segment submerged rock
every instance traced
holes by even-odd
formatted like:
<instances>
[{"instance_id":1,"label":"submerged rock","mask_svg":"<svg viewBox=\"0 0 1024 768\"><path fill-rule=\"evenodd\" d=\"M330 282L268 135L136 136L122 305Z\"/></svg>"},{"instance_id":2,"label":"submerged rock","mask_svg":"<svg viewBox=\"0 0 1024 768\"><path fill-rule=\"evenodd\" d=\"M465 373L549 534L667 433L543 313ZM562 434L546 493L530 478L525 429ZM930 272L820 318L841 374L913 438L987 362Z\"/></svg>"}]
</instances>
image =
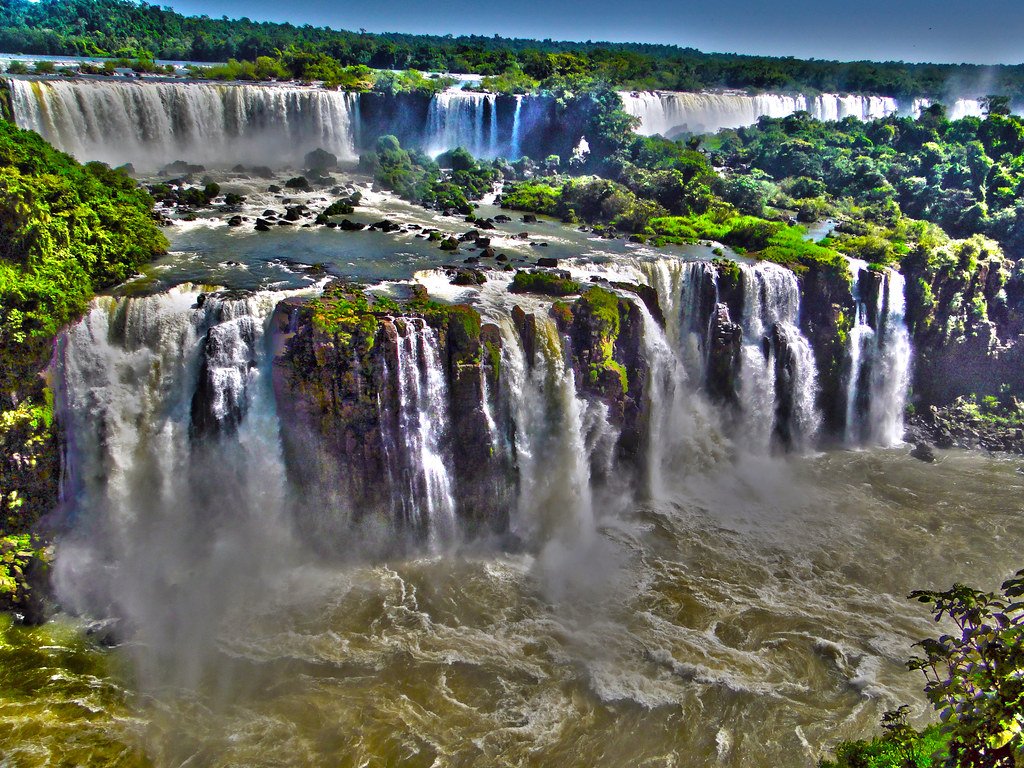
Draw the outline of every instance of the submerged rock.
<instances>
[{"instance_id":1,"label":"submerged rock","mask_svg":"<svg viewBox=\"0 0 1024 768\"><path fill-rule=\"evenodd\" d=\"M936 459L934 451L931 446L923 442L917 442L909 455L919 460L928 463L933 463Z\"/></svg>"}]
</instances>

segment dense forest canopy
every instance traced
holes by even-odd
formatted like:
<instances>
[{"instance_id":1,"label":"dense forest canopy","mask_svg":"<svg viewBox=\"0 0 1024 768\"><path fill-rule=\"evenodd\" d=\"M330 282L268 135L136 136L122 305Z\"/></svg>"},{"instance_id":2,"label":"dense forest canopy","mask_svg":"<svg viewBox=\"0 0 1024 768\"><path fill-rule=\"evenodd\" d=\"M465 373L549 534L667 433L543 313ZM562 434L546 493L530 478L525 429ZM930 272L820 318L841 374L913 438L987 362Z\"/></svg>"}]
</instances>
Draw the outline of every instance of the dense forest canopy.
<instances>
[{"instance_id":1,"label":"dense forest canopy","mask_svg":"<svg viewBox=\"0 0 1024 768\"><path fill-rule=\"evenodd\" d=\"M0 532L22 530L46 509L46 496L34 491L17 456L33 458L52 438L52 405L44 394L38 373L52 354L53 339L61 327L80 318L94 292L126 280L168 245L151 215L152 199L125 174L98 163L80 164L46 143L35 133L20 130L8 122L0 119L0 396L0 445L11 452L0 465Z\"/></svg>"},{"instance_id":2,"label":"dense forest canopy","mask_svg":"<svg viewBox=\"0 0 1024 768\"><path fill-rule=\"evenodd\" d=\"M830 61L707 53L670 45L513 39L481 36L443 36L390 33L374 34L277 23L184 16L166 7L123 0L3 0L0 4L0 51L31 54L146 57L222 62L232 58L253 61L262 56L274 57L289 49L326 54L346 66L364 65L376 68L479 73L492 76L521 72L538 81L555 76L594 76L622 88L694 90L709 88L869 93L893 96L944 97L1001 93L1016 98L1024 96L1024 66L949 65Z\"/></svg>"}]
</instances>

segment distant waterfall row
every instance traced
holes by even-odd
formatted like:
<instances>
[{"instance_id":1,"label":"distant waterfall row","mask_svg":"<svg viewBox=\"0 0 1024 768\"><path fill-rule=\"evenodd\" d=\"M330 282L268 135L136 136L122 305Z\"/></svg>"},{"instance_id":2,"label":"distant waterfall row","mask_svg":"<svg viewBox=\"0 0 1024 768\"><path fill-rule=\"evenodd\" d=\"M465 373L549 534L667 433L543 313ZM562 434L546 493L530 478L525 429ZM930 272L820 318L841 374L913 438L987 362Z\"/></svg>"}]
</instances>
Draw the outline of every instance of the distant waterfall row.
<instances>
[{"instance_id":1,"label":"distant waterfall row","mask_svg":"<svg viewBox=\"0 0 1024 768\"><path fill-rule=\"evenodd\" d=\"M782 118L798 111L806 111L820 121L837 121L850 116L867 121L898 113L916 117L930 102L925 99L916 99L906 104L889 97L830 94L814 96L772 94L768 93L752 95L741 92L657 92L620 92L625 111L640 119L639 134L673 137L686 133L712 133L724 129L733 129L755 124L760 117ZM975 99L958 99L948 106L950 119L983 115L981 103Z\"/></svg>"},{"instance_id":2,"label":"distant waterfall row","mask_svg":"<svg viewBox=\"0 0 1024 768\"><path fill-rule=\"evenodd\" d=\"M46 81L10 80L15 119L20 127L35 130L54 145L81 160L100 160L115 166L129 161L141 169L154 169L176 160L221 167L242 163L276 166L301 163L305 153L319 146L346 160L356 157L355 134L359 121L359 97L343 92L287 86L151 83L52 80Z\"/></svg>"},{"instance_id":3,"label":"distant waterfall row","mask_svg":"<svg viewBox=\"0 0 1024 768\"><path fill-rule=\"evenodd\" d=\"M322 147L343 160L356 160L364 140L370 146L375 136L390 132L399 134L405 144L418 147L433 155L461 146L480 158L521 156L522 135L532 110L523 108L524 97L504 98L500 116L498 96L447 90L430 98L425 115L416 116L417 103L411 101L396 115L385 114L363 119L360 94L299 86L275 85L77 80L34 80L11 78L9 82L15 118L20 127L37 131L56 146L82 160L100 160L116 166L129 161L141 169L153 170L177 159L217 168L241 163L275 167L300 165L306 152Z\"/></svg>"},{"instance_id":4,"label":"distant waterfall row","mask_svg":"<svg viewBox=\"0 0 1024 768\"><path fill-rule=\"evenodd\" d=\"M428 97L357 94L281 84L230 84L9 78L15 120L81 160L100 160L115 165L130 162L140 169L153 170L178 159L213 167L239 164L297 167L308 151L320 147L351 161L379 135L395 133L404 145L417 147L433 155L460 146L482 158L533 156L569 151L578 144L580 128L556 117L549 99L447 91ZM904 109L891 98L828 94L812 97L765 94L753 96L740 93L621 92L625 110L640 119L640 134L674 136L684 132L707 132L753 124L762 116L781 117L803 109L826 121L850 116L869 120L902 111L916 115L928 102L918 99ZM977 100L960 100L950 107L950 117L982 113Z\"/></svg>"}]
</instances>

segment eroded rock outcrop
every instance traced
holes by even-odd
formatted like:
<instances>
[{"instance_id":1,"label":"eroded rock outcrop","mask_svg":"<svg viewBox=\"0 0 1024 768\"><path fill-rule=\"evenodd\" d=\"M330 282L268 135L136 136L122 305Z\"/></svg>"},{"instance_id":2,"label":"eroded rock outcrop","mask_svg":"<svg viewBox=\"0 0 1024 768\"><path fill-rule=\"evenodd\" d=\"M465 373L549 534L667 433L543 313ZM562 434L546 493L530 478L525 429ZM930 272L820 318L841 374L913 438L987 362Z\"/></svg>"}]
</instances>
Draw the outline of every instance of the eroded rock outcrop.
<instances>
[{"instance_id":1,"label":"eroded rock outcrop","mask_svg":"<svg viewBox=\"0 0 1024 768\"><path fill-rule=\"evenodd\" d=\"M587 289L573 303L559 302L554 305L553 311L560 330L568 336L570 356L579 390L584 395L601 398L609 407L608 419L619 433L616 449L619 460L636 467L643 459L646 381L648 373L648 364L643 355L643 320L636 302L603 287L595 286ZM657 301L652 293L647 299Z\"/></svg>"},{"instance_id":2,"label":"eroded rock outcrop","mask_svg":"<svg viewBox=\"0 0 1024 768\"><path fill-rule=\"evenodd\" d=\"M283 428L282 435L289 475L299 486L322 493L348 512L349 520L330 521L320 529L336 530L371 515L415 530L425 524L408 510L408 497L418 495L417 483L427 483L406 471L413 458L403 454L411 450L436 450L443 465L450 466L450 488L444 490L467 529L503 530L507 524L507 469L492 448L491 428L486 415L497 388L495 366L500 358L500 336L482 327L479 314L468 306L448 306L431 302L421 290L402 303L369 295L356 285L335 282L317 300L289 299L278 304L271 325L275 348L274 389ZM425 428L407 423L409 408L427 408L426 398L444 393L443 414L425 413L423 418L438 421L435 445L405 441L406 431ZM430 342L421 341L413 344L412 336L419 334Z\"/></svg>"}]
</instances>

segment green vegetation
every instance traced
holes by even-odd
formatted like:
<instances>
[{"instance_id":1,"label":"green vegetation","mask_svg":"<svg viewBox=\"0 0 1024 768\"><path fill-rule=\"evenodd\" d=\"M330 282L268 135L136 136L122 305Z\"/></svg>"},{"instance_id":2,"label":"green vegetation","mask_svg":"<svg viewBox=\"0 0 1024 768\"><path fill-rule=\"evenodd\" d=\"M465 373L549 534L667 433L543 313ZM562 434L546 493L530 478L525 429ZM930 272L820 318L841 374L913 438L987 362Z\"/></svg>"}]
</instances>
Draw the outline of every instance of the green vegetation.
<instances>
[{"instance_id":1,"label":"green vegetation","mask_svg":"<svg viewBox=\"0 0 1024 768\"><path fill-rule=\"evenodd\" d=\"M519 92L530 83L588 77L629 89L680 89L729 88L815 92L858 92L900 96L944 96L948 83L987 83L992 91L1014 97L1024 94L1024 71L1019 67L822 61L706 53L670 45L513 39L484 36L445 36L337 31L322 27L184 16L168 8L122 0L9 0L0 7L0 49L27 53L135 57L221 62L233 59L257 63L260 57L277 57L279 52L295 51L329 56L339 67L366 66L387 70L474 72L491 77L486 87L503 92Z\"/></svg>"},{"instance_id":2,"label":"green vegetation","mask_svg":"<svg viewBox=\"0 0 1024 768\"><path fill-rule=\"evenodd\" d=\"M489 191L501 175L493 163L478 163L465 150L457 149L439 157L437 163L420 151L403 149L395 136L383 136L377 140L375 152L364 154L360 160L361 167L371 173L379 185L393 191L404 199L443 211L471 214L474 208L470 201L480 198ZM442 170L441 164L449 166L451 170Z\"/></svg>"},{"instance_id":3,"label":"green vegetation","mask_svg":"<svg viewBox=\"0 0 1024 768\"><path fill-rule=\"evenodd\" d=\"M577 303L575 311L588 321L590 326L597 333L599 341L599 358L591 360L589 374L591 384L597 384L601 379L604 372L611 372L620 384L622 393L627 393L629 384L627 373L624 366L614 359L615 344L619 336L621 324L620 311L628 308L629 304L608 290L596 286L588 289L583 293Z\"/></svg>"},{"instance_id":4,"label":"green vegetation","mask_svg":"<svg viewBox=\"0 0 1024 768\"><path fill-rule=\"evenodd\" d=\"M406 93L435 93L455 84L451 78L426 76L421 72L412 69L401 72L386 70L374 70L363 64L345 66L323 52L313 53L291 48L274 56L258 56L254 62L231 58L224 64L207 65L194 65L189 68L190 76L197 79L233 81L260 81L293 80L308 82L320 82L327 88L358 92L374 91L387 94Z\"/></svg>"},{"instance_id":5,"label":"green vegetation","mask_svg":"<svg viewBox=\"0 0 1024 768\"><path fill-rule=\"evenodd\" d=\"M514 277L509 291L516 293L533 293L557 297L570 295L579 293L581 289L581 284L557 272L527 271L519 270Z\"/></svg>"},{"instance_id":6,"label":"green vegetation","mask_svg":"<svg viewBox=\"0 0 1024 768\"><path fill-rule=\"evenodd\" d=\"M895 728L883 736L868 740L843 741L835 749L835 760L822 760L819 768L933 768L943 764L932 756L945 753L947 739L937 725L930 726L920 732L914 731L903 719L903 726L906 730ZM898 710L886 717L905 717L905 710Z\"/></svg>"},{"instance_id":7,"label":"green vegetation","mask_svg":"<svg viewBox=\"0 0 1024 768\"><path fill-rule=\"evenodd\" d=\"M871 741L845 742L836 748L837 761L823 761L822 768L903 768L907 766L954 768L1017 768L1024 760L1024 580L1024 569L1002 583L999 592L984 592L959 583L944 591L920 590L911 593L910 598L928 605L934 619L952 625L949 632L916 643L922 654L909 660L908 667L925 675L925 694L939 715L940 724L918 732L907 724L907 706L886 713L881 723L886 735Z\"/></svg>"},{"instance_id":8,"label":"green vegetation","mask_svg":"<svg viewBox=\"0 0 1024 768\"><path fill-rule=\"evenodd\" d=\"M543 182L537 182L523 181L510 183L501 193L502 207L512 209L533 212L553 216L559 215L560 198L562 187Z\"/></svg>"},{"instance_id":9,"label":"green vegetation","mask_svg":"<svg viewBox=\"0 0 1024 768\"><path fill-rule=\"evenodd\" d=\"M866 124L850 117L838 123L823 123L802 112L783 119L763 119L755 126L722 135L716 158L731 167L750 166L752 171L738 178L773 181L782 187L775 190L776 206L798 210L807 218L832 210L855 221L849 234L862 238L850 247L881 251L879 261L895 261L904 254L903 239L888 230L903 215L932 222L954 237L984 234L1009 249L1024 247L1024 203L1024 122L1018 117L992 112L985 119L965 118L951 123L940 105L934 105L916 119L894 116Z\"/></svg>"},{"instance_id":10,"label":"green vegetation","mask_svg":"<svg viewBox=\"0 0 1024 768\"><path fill-rule=\"evenodd\" d=\"M946 413L956 418L958 422L969 426L986 427L993 427L1009 433L1024 428L1024 404L1011 393L1009 386L1004 384L999 395L986 395L980 397L974 394L959 397L945 409Z\"/></svg>"},{"instance_id":11,"label":"green vegetation","mask_svg":"<svg viewBox=\"0 0 1024 768\"><path fill-rule=\"evenodd\" d=\"M534 92L539 88L540 82L524 72L519 64L515 63L502 73L482 78L481 90L492 93L515 94L526 94Z\"/></svg>"},{"instance_id":12,"label":"green vegetation","mask_svg":"<svg viewBox=\"0 0 1024 768\"><path fill-rule=\"evenodd\" d=\"M665 217L651 220L650 227L658 237L670 242L695 242L699 240L713 240L729 246L738 252L788 267L799 274L814 262L830 265L838 272L847 271L846 262L838 252L807 240L804 227L737 214L731 210L719 208L712 212L698 216L686 217Z\"/></svg>"},{"instance_id":13,"label":"green vegetation","mask_svg":"<svg viewBox=\"0 0 1024 768\"><path fill-rule=\"evenodd\" d=\"M52 429L52 405L38 375L51 356L53 339L62 326L79 318L95 291L125 280L168 245L151 216L152 199L125 174L94 163L83 166L46 144L39 136L0 121L0 393L0 443L5 451L0 466L0 533L25 531L46 508L51 498L31 484L51 471L38 468L51 462L56 444Z\"/></svg>"},{"instance_id":14,"label":"green vegetation","mask_svg":"<svg viewBox=\"0 0 1024 768\"><path fill-rule=\"evenodd\" d=\"M449 334L453 350L474 349L478 357L481 328L480 314L469 305L451 305L431 300L421 287L411 298L399 302L389 297L366 292L362 285L336 280L327 286L321 296L308 302L306 306L312 313L312 321L317 330L334 338L337 346L355 349L362 356L374 349L380 318L387 316L412 315L421 317L431 326Z\"/></svg>"},{"instance_id":15,"label":"green vegetation","mask_svg":"<svg viewBox=\"0 0 1024 768\"><path fill-rule=\"evenodd\" d=\"M683 215L706 212L715 200L712 188L715 175L706 158L695 149L661 138L635 137L628 126L619 125L616 107L600 118L626 133L605 137L611 146L608 153L575 169L570 161L568 170L597 171L603 175L569 177L554 175L542 179L532 178L508 183L500 200L503 207L551 215L573 223L582 221L632 233L647 232L650 219L670 214ZM521 177L526 169L520 165L516 171Z\"/></svg>"},{"instance_id":16,"label":"green vegetation","mask_svg":"<svg viewBox=\"0 0 1024 768\"><path fill-rule=\"evenodd\" d=\"M378 319L375 311L387 313L392 311L398 306L385 297L369 297L360 286L342 282L335 282L326 287L321 296L309 302L306 306L311 310L314 327L320 332L331 336L342 346L350 346L364 353L373 348L378 324Z\"/></svg>"},{"instance_id":17,"label":"green vegetation","mask_svg":"<svg viewBox=\"0 0 1024 768\"><path fill-rule=\"evenodd\" d=\"M32 567L46 568L47 556L39 543L26 533L0 536L0 610L25 609L32 598L33 586L30 582L29 572Z\"/></svg>"}]
</instances>

